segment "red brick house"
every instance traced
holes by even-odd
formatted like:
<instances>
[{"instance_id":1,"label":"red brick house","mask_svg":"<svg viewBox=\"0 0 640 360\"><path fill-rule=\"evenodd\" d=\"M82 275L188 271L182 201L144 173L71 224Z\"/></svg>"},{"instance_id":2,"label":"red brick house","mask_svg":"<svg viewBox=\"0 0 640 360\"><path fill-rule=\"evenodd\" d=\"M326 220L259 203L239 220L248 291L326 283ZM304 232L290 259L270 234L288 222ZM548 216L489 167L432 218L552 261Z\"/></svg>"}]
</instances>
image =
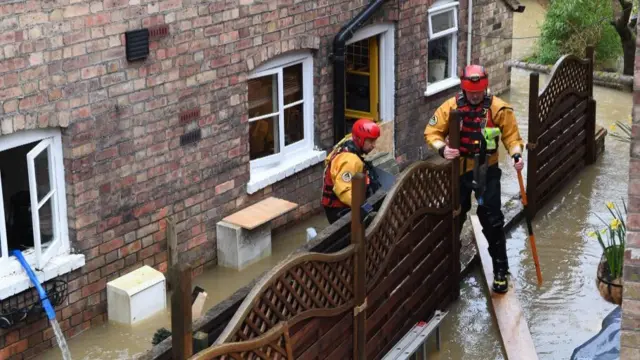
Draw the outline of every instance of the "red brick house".
<instances>
[{"instance_id":1,"label":"red brick house","mask_svg":"<svg viewBox=\"0 0 640 360\"><path fill-rule=\"evenodd\" d=\"M0 0L0 224L0 304L3 312L32 303L31 283L9 251L20 249L44 283L58 278L67 282L68 297L57 308L59 321L68 338L107 320L105 283L145 264L165 272L167 265L165 218L171 214L176 220L181 261L190 261L198 272L217 263L215 226L221 218L271 195L300 204L296 210L275 220L275 227L304 218L318 211L323 159L337 137L356 117L368 117L380 122L384 132L378 148L390 154L403 166L424 156L427 151L421 134L435 107L458 89L457 70L470 59L488 66L494 94L509 88L509 69L502 64L511 57L512 11L523 10L515 0L474 0L472 17L468 16L467 1L434 0L378 1L381 5L360 27L349 21L364 9L376 5L363 0L307 1L279 0L237 0L215 1L187 0L124 0L43 2L31 0ZM0 359L28 358L51 346L52 333L42 314L34 314L0 330ZM342 65L345 87L334 86L334 67ZM354 31L343 31L342 53L335 54L336 37L347 24ZM141 36L139 29L149 29L148 47ZM337 91L344 104L332 102ZM476 35L469 37L468 23Z\"/></svg>"}]
</instances>

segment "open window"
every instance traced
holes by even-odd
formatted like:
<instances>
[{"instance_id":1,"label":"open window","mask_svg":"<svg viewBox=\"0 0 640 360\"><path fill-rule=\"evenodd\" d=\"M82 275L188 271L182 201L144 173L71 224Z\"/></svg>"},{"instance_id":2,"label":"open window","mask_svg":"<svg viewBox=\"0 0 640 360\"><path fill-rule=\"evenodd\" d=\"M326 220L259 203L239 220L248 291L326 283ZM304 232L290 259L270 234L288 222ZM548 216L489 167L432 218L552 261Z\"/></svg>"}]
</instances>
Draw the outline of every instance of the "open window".
<instances>
[{"instance_id":1,"label":"open window","mask_svg":"<svg viewBox=\"0 0 640 360\"><path fill-rule=\"evenodd\" d=\"M69 248L66 227L66 210L60 203L67 204L64 200L64 178L62 172L62 161L61 140L58 132L53 134L48 131L35 131L8 135L0 139L0 217L0 264L0 275L4 275L2 270L10 268L4 263L11 260L10 252L14 250L21 250L28 262L37 269L42 269L52 257Z\"/></svg>"},{"instance_id":2,"label":"open window","mask_svg":"<svg viewBox=\"0 0 640 360\"><path fill-rule=\"evenodd\" d=\"M428 59L427 88L426 95L430 95L457 85L460 83L457 72L457 64L458 44L457 40L458 26L458 1L450 1L448 2L439 2L429 9L428 14L428 34L429 38L428 47Z\"/></svg>"}]
</instances>

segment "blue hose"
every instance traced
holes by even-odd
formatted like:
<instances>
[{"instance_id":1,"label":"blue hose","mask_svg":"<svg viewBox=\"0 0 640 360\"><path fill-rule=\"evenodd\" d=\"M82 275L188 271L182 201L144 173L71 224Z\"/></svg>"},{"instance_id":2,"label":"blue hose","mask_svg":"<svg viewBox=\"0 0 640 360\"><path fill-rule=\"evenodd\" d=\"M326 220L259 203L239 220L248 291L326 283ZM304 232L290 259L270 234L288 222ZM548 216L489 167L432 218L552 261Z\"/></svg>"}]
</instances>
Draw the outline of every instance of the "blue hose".
<instances>
[{"instance_id":1,"label":"blue hose","mask_svg":"<svg viewBox=\"0 0 640 360\"><path fill-rule=\"evenodd\" d=\"M22 254L20 250L14 250L10 253L15 256L18 260L28 275L31 281L34 285L37 290L43 306L47 315L50 321L56 318L56 313L46 293L42 287L36 276L29 265L26 261Z\"/></svg>"}]
</instances>

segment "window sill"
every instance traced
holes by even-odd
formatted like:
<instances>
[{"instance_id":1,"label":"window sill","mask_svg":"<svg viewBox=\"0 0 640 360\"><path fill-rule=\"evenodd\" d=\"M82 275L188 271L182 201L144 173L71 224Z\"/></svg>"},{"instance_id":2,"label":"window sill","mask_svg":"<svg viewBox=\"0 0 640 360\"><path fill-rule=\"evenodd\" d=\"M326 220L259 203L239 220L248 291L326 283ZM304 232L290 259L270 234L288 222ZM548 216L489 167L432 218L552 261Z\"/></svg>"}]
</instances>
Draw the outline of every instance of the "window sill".
<instances>
[{"instance_id":1,"label":"window sill","mask_svg":"<svg viewBox=\"0 0 640 360\"><path fill-rule=\"evenodd\" d=\"M276 166L263 168L251 171L250 179L247 185L247 193L252 194L266 187L305 169L321 162L326 158L326 151L311 150L301 152L295 157L291 156L286 158L286 160Z\"/></svg>"},{"instance_id":2,"label":"window sill","mask_svg":"<svg viewBox=\"0 0 640 360\"><path fill-rule=\"evenodd\" d=\"M2 263L3 270L9 270L0 272L0 299L2 300L19 293L32 287L32 284L26 272L22 268L17 260L8 258L7 263ZM80 268L85 265L85 254L68 254L66 255L60 255L53 258L47 263L42 271L33 270L41 283L42 283Z\"/></svg>"},{"instance_id":3,"label":"window sill","mask_svg":"<svg viewBox=\"0 0 640 360\"><path fill-rule=\"evenodd\" d=\"M431 84L427 86L427 90L425 91L424 96L431 96L435 94L451 88L459 85L461 81L458 77L454 77Z\"/></svg>"}]
</instances>

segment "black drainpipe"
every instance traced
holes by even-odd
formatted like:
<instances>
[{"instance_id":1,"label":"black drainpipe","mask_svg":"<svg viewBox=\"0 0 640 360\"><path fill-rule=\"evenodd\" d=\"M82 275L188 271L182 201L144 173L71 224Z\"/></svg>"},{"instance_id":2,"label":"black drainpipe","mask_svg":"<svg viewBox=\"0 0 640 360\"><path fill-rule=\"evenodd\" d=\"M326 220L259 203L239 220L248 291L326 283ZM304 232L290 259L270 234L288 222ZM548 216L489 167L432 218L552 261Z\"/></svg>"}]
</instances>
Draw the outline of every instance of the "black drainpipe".
<instances>
[{"instance_id":1,"label":"black drainpipe","mask_svg":"<svg viewBox=\"0 0 640 360\"><path fill-rule=\"evenodd\" d=\"M334 144L339 142L346 135L346 127L344 111L345 111L345 57L346 43L363 24L373 16L380 7L384 4L385 0L373 0L359 13L346 24L345 24L334 38L333 45L333 53L331 57L333 62L333 115L334 137Z\"/></svg>"}]
</instances>

